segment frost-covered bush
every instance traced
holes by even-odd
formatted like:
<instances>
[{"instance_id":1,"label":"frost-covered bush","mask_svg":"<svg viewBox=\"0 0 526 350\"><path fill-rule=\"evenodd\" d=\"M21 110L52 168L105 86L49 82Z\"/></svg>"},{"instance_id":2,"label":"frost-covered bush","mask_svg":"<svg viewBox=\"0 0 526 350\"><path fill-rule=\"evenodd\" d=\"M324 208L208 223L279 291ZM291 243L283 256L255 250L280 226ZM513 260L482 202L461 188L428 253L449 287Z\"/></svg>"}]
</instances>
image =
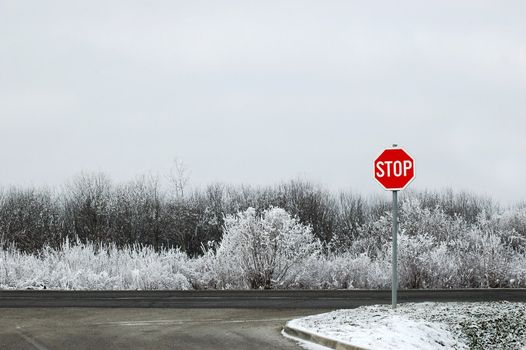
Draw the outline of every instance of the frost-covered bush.
<instances>
[{"instance_id":1,"label":"frost-covered bush","mask_svg":"<svg viewBox=\"0 0 526 350\"><path fill-rule=\"evenodd\" d=\"M401 233L398 238L399 242L398 245L399 249L398 254L399 278L399 284L401 288L420 288L427 287L430 281L429 270L430 256L429 254L433 249L436 243L432 237L426 234L415 236L410 236L404 233Z\"/></svg>"},{"instance_id":2,"label":"frost-covered bush","mask_svg":"<svg viewBox=\"0 0 526 350\"><path fill-rule=\"evenodd\" d=\"M71 244L67 241L58 249L46 248L38 255L27 254L11 247L0 252L0 288L25 289L50 289L75 290L90 289L101 290L184 289L190 289L191 285L185 275L188 257L178 250L172 249L157 252L151 247L137 246L130 246L120 249L113 245L97 245L90 243L81 243Z\"/></svg>"},{"instance_id":3,"label":"frost-covered bush","mask_svg":"<svg viewBox=\"0 0 526 350\"><path fill-rule=\"evenodd\" d=\"M425 235L439 241L447 241L458 236L461 233L467 230L470 226L459 216L451 216L446 214L439 204L434 208L424 207L421 202L417 197L408 197L401 203L400 218L400 229L406 234L410 236Z\"/></svg>"},{"instance_id":4,"label":"frost-covered bush","mask_svg":"<svg viewBox=\"0 0 526 350\"><path fill-rule=\"evenodd\" d=\"M511 208L498 215L492 217L491 221L496 222L496 224L503 233L502 238L510 247L517 251L524 253L526 252L526 206L520 206L515 208Z\"/></svg>"},{"instance_id":5,"label":"frost-covered bush","mask_svg":"<svg viewBox=\"0 0 526 350\"><path fill-rule=\"evenodd\" d=\"M514 227L520 227L521 217L514 211L514 215L496 216L487 215L484 210L480 211L474 223L469 224L460 217L446 215L440 206L432 208L424 207L418 198L407 197L401 204L399 228L398 261L399 282L400 288L411 288L516 287L524 285L526 273L524 251L511 244L518 241L510 241L510 221L515 224L511 232L516 233ZM355 257L362 254L371 258L371 265L382 261L384 265L391 263L391 215L387 213L375 221L364 224L361 228L363 231L350 248Z\"/></svg>"},{"instance_id":6,"label":"frost-covered bush","mask_svg":"<svg viewBox=\"0 0 526 350\"><path fill-rule=\"evenodd\" d=\"M350 289L357 288L378 289L387 288L390 284L390 278L391 264L385 259L372 259L365 254L355 255L349 251L344 253L313 256L304 261L302 264L295 267L295 277L291 287L305 289Z\"/></svg>"},{"instance_id":7,"label":"frost-covered bush","mask_svg":"<svg viewBox=\"0 0 526 350\"><path fill-rule=\"evenodd\" d=\"M189 259L186 265L186 271L185 276L187 276L193 288L198 290L203 289L214 289L218 288L218 276L223 276L220 271L224 271L218 266L215 252L215 246L213 242L209 242L207 247L203 247L203 255L192 258L194 259Z\"/></svg>"},{"instance_id":8,"label":"frost-covered bush","mask_svg":"<svg viewBox=\"0 0 526 350\"><path fill-rule=\"evenodd\" d=\"M458 267L458 271L456 285L464 287L506 287L510 285L510 281L515 278L511 273L511 261L517 254L503 244L499 235L494 233L485 233L480 230L473 228L473 229L448 243L449 254L448 258L455 262Z\"/></svg>"},{"instance_id":9,"label":"frost-covered bush","mask_svg":"<svg viewBox=\"0 0 526 350\"><path fill-rule=\"evenodd\" d=\"M349 249L356 254L365 254L373 258L379 256L386 245L388 245L391 239L392 217L390 213L385 213L385 215L380 216L377 220L368 222L361 226L358 230L358 235Z\"/></svg>"},{"instance_id":10,"label":"frost-covered bush","mask_svg":"<svg viewBox=\"0 0 526 350\"><path fill-rule=\"evenodd\" d=\"M509 273L510 277L509 282L509 287L526 287L526 255L515 255L510 258L510 264L509 262L510 268Z\"/></svg>"},{"instance_id":11,"label":"frost-covered bush","mask_svg":"<svg viewBox=\"0 0 526 350\"><path fill-rule=\"evenodd\" d=\"M462 287L458 282L459 266L455 260L450 257L452 255L447 246L444 242L440 242L428 252L425 261L425 268L427 272L427 278L423 287L432 289L451 288L457 288Z\"/></svg>"},{"instance_id":12,"label":"frost-covered bush","mask_svg":"<svg viewBox=\"0 0 526 350\"><path fill-rule=\"evenodd\" d=\"M246 211L226 217L223 239L217 250L217 270L221 287L256 288L276 288L285 287L290 283L292 268L301 263L310 256L319 253L320 243L314 236L310 227L302 224L281 208L271 208L262 212L261 216L256 215L255 209L249 207Z\"/></svg>"}]
</instances>

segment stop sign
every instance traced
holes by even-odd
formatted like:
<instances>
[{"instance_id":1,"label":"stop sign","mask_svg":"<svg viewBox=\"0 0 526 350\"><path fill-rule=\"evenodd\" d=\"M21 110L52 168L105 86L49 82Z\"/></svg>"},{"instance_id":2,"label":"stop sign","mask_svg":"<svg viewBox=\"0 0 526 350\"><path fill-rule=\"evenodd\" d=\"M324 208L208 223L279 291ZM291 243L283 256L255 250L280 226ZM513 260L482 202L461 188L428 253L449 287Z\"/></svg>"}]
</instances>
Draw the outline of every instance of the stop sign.
<instances>
[{"instance_id":1,"label":"stop sign","mask_svg":"<svg viewBox=\"0 0 526 350\"><path fill-rule=\"evenodd\" d=\"M395 191L404 189L415 177L415 166L413 158L402 148L393 148L389 149L385 149L377 158L374 162L374 178L387 190Z\"/></svg>"}]
</instances>

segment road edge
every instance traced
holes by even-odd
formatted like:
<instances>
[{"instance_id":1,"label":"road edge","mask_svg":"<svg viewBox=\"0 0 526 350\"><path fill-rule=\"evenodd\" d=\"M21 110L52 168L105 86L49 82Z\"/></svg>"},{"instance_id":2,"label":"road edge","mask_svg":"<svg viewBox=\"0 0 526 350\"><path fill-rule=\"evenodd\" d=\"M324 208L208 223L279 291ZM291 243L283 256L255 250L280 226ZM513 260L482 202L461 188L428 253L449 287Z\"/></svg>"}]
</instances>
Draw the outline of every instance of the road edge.
<instances>
[{"instance_id":1,"label":"road edge","mask_svg":"<svg viewBox=\"0 0 526 350\"><path fill-rule=\"evenodd\" d=\"M347 343L331 338L327 337L301 329L296 328L290 324L290 320L283 328L283 334L291 338L309 342L326 347L337 350L369 350L364 348L360 347Z\"/></svg>"}]
</instances>

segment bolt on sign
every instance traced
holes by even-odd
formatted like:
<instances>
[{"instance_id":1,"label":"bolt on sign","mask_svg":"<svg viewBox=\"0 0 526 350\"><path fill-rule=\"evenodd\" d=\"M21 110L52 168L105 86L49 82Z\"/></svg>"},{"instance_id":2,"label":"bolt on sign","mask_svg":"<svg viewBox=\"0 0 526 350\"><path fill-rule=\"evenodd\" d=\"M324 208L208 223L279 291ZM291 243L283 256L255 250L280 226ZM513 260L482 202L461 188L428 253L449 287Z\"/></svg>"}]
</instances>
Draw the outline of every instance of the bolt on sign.
<instances>
[{"instance_id":1,"label":"bolt on sign","mask_svg":"<svg viewBox=\"0 0 526 350\"><path fill-rule=\"evenodd\" d=\"M398 278L397 269L397 242L398 220L398 206L397 193L408 185L415 178L415 164L413 159L404 149L400 148L395 144L392 148L386 149L378 156L374 162L374 177L384 189L392 191L393 196L392 205L392 307L396 309L397 301Z\"/></svg>"}]
</instances>

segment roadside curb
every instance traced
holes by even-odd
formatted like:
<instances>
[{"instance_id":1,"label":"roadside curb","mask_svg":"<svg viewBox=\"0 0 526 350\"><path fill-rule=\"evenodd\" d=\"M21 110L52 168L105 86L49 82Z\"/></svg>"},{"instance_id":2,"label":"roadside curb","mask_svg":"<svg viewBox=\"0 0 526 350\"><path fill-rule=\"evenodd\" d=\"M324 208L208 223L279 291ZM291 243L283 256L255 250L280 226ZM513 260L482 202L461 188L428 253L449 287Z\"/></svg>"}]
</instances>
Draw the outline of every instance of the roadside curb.
<instances>
[{"instance_id":1,"label":"roadside curb","mask_svg":"<svg viewBox=\"0 0 526 350\"><path fill-rule=\"evenodd\" d=\"M333 349L338 350L367 350L367 349L346 343L319 335L295 328L288 323L283 327L283 332L287 335L291 337L296 338L314 343L320 345Z\"/></svg>"}]
</instances>

